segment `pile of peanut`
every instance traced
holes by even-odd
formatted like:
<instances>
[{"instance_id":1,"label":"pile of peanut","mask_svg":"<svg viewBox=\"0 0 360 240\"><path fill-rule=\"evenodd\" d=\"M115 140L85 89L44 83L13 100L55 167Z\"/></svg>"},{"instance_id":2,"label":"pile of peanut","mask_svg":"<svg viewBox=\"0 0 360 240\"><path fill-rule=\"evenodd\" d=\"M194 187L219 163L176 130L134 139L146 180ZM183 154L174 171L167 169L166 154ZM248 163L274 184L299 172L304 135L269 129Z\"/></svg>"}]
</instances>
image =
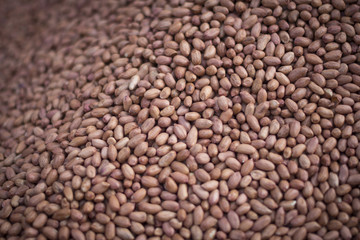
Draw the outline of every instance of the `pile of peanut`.
<instances>
[{"instance_id":1,"label":"pile of peanut","mask_svg":"<svg viewBox=\"0 0 360 240\"><path fill-rule=\"evenodd\" d=\"M120 1L70 0L57 1L47 0L19 1L3 0L0 9L0 239L144 240L221 239L315 240L360 239L360 2L355 0L150 0Z\"/></svg>"}]
</instances>

